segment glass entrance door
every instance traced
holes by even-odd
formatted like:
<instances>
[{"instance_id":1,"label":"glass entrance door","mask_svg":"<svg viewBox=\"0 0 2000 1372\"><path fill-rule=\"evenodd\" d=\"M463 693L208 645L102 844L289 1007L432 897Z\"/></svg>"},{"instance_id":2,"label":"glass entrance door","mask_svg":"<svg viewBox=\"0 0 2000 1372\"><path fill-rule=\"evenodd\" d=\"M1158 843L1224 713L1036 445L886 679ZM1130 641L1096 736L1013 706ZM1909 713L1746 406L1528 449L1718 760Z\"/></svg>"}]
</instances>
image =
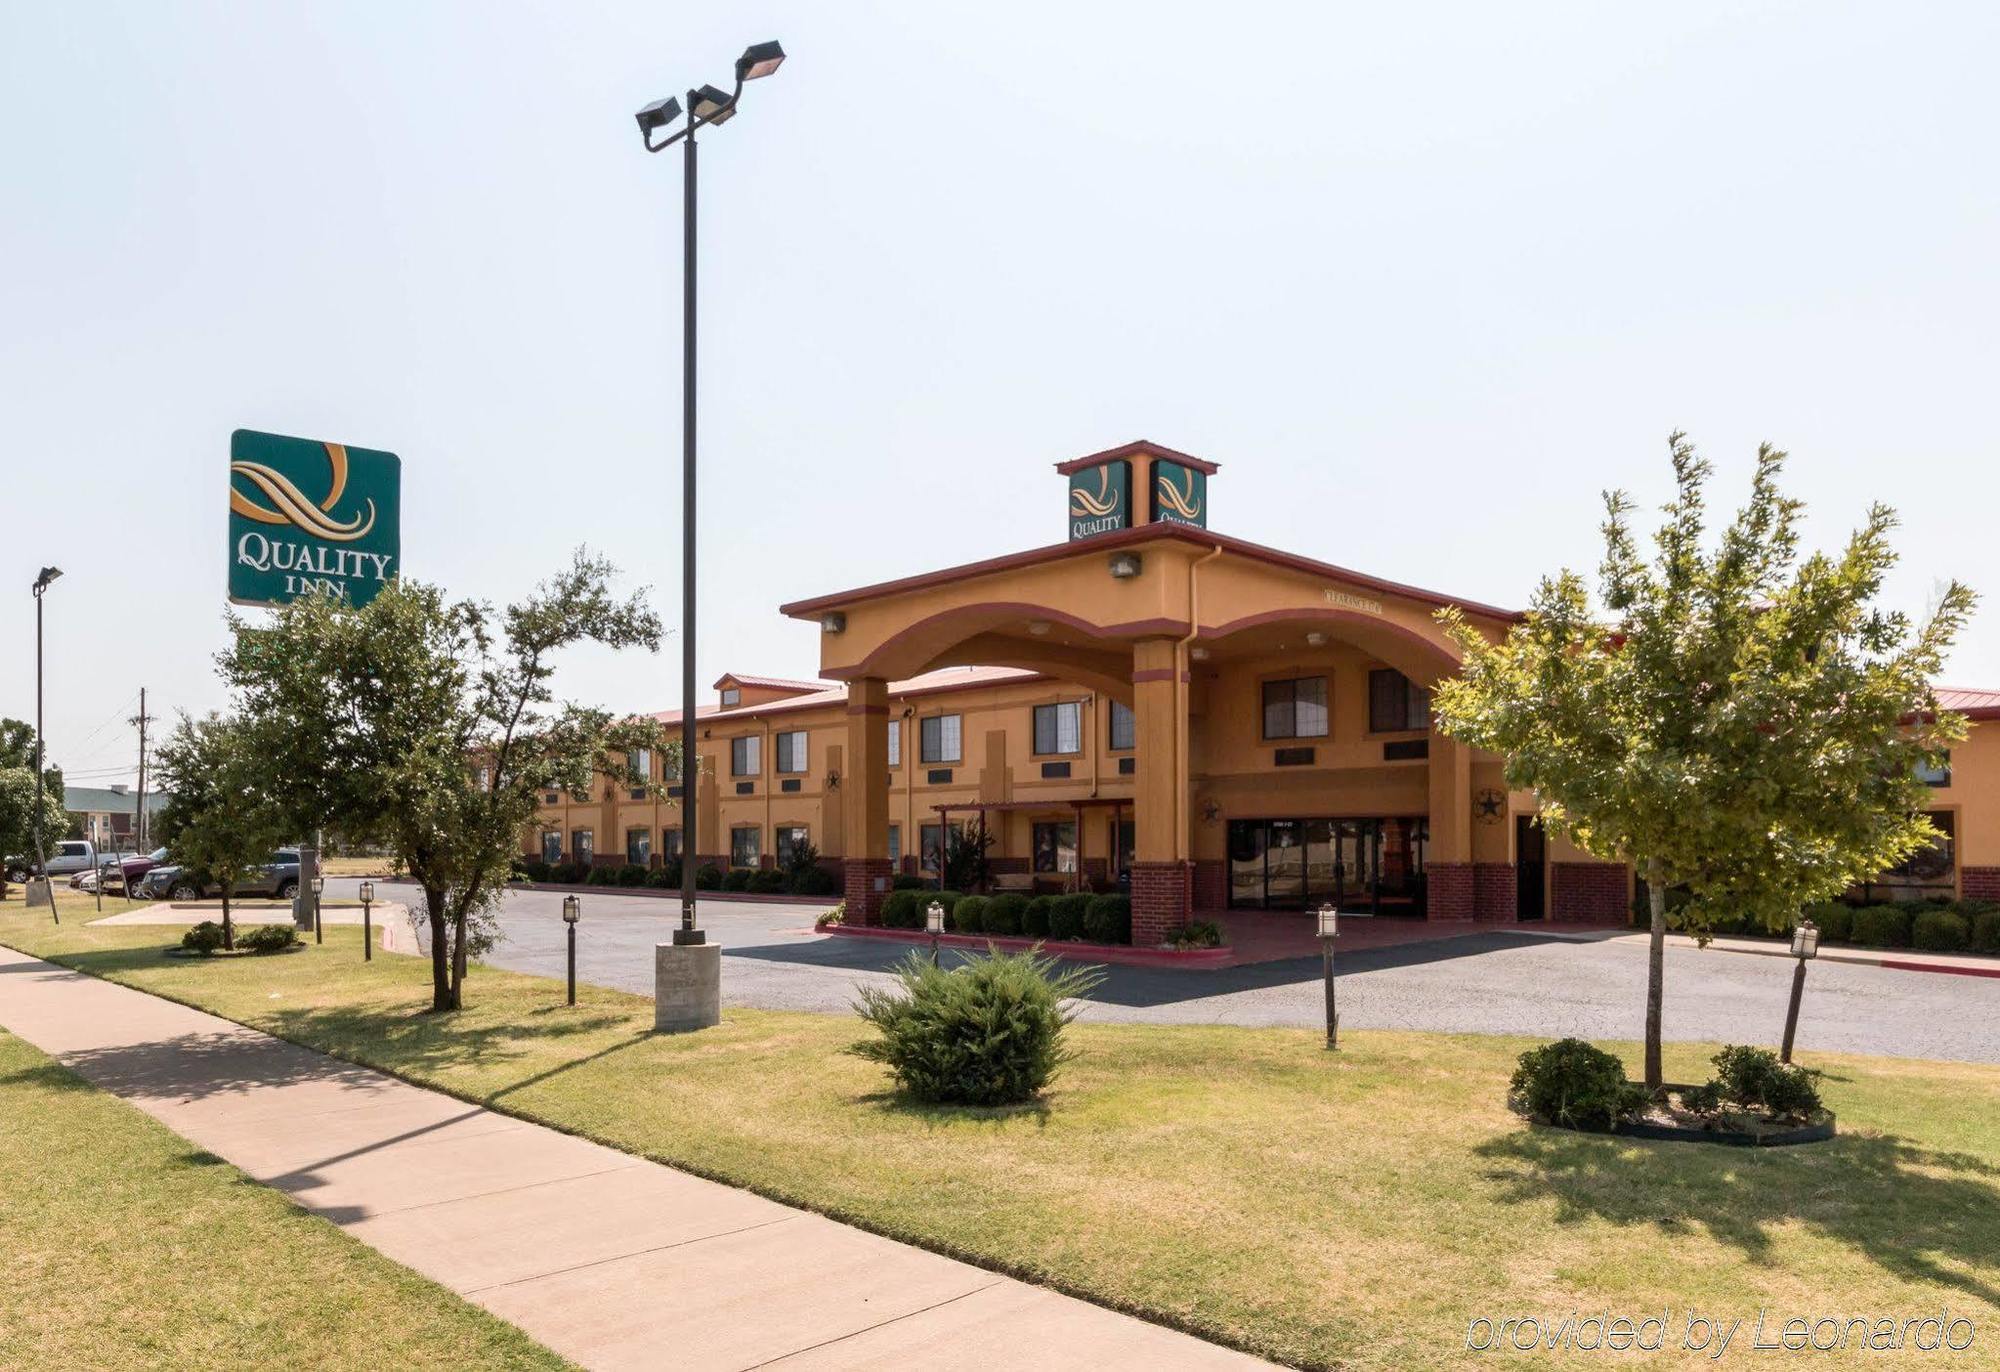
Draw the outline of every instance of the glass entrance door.
<instances>
[{"instance_id":1,"label":"glass entrance door","mask_svg":"<svg viewBox=\"0 0 2000 1372\"><path fill-rule=\"evenodd\" d=\"M1231 821L1228 828L1229 896L1232 908L1306 909L1330 900L1347 909L1385 914L1423 915L1425 909L1423 862L1428 823L1422 818L1362 819L1296 819Z\"/></svg>"}]
</instances>

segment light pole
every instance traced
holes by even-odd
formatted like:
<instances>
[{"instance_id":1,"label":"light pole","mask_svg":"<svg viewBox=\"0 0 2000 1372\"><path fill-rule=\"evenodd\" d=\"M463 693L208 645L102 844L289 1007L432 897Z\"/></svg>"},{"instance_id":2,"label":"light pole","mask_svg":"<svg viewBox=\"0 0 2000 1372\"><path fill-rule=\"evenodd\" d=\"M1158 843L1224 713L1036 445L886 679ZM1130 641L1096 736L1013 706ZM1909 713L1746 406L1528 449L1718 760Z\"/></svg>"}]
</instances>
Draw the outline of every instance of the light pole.
<instances>
[{"instance_id":1,"label":"light pole","mask_svg":"<svg viewBox=\"0 0 2000 1372\"><path fill-rule=\"evenodd\" d=\"M374 889L372 880L363 880L359 887L359 897L362 903L364 912L364 961L372 961L372 904L374 897Z\"/></svg>"},{"instance_id":2,"label":"light pole","mask_svg":"<svg viewBox=\"0 0 2000 1372\"><path fill-rule=\"evenodd\" d=\"M1317 910L1317 932L1322 945L1325 1013L1325 1049L1338 1050L1337 1033L1338 1020L1335 985L1335 943L1337 939L1338 909L1334 904L1324 904Z\"/></svg>"},{"instance_id":3,"label":"light pole","mask_svg":"<svg viewBox=\"0 0 2000 1372\"><path fill-rule=\"evenodd\" d=\"M312 913L316 944L323 943L323 924L321 914L321 897L324 887L324 877L316 873L310 880L310 885L313 901Z\"/></svg>"},{"instance_id":4,"label":"light pole","mask_svg":"<svg viewBox=\"0 0 2000 1372\"><path fill-rule=\"evenodd\" d=\"M41 824L44 805L43 668L43 596L50 585L63 574L59 568L49 566L41 569L32 587L36 610L36 696L35 803L33 830L37 867L37 882L30 882L26 904L48 903L56 923L61 922L49 883ZM35 897L39 887L40 901Z\"/></svg>"},{"instance_id":5,"label":"light pole","mask_svg":"<svg viewBox=\"0 0 2000 1372\"><path fill-rule=\"evenodd\" d=\"M929 934L933 963L934 967L940 965L939 950L939 942L943 927L945 912L941 902L933 901L928 905L926 913L926 928Z\"/></svg>"},{"instance_id":6,"label":"light pole","mask_svg":"<svg viewBox=\"0 0 2000 1372\"><path fill-rule=\"evenodd\" d=\"M653 134L683 115L681 101L669 96L642 108L635 116L647 152L658 152L678 142L684 146L683 340L683 514L681 788L683 847L680 927L673 932L674 945L700 945L706 937L696 924L696 874L698 851L696 813L697 765L695 682L697 561L696 556L696 321L697 129L706 125L719 125L735 115L745 81L771 75L785 59L778 42L752 44L736 61L734 90L727 95L709 84L687 92L686 127L655 144Z\"/></svg>"},{"instance_id":7,"label":"light pole","mask_svg":"<svg viewBox=\"0 0 2000 1372\"><path fill-rule=\"evenodd\" d=\"M576 926L580 917L580 901L578 895L570 894L564 897L562 905L562 916L567 932L567 1005L574 1006L576 1002Z\"/></svg>"},{"instance_id":8,"label":"light pole","mask_svg":"<svg viewBox=\"0 0 2000 1372\"><path fill-rule=\"evenodd\" d=\"M1811 919L1803 919L1794 929L1790 950L1796 961L1780 1055L1781 1062L1791 1064L1798 1016L1800 1009L1807 962L1816 957L1819 931Z\"/></svg>"}]
</instances>

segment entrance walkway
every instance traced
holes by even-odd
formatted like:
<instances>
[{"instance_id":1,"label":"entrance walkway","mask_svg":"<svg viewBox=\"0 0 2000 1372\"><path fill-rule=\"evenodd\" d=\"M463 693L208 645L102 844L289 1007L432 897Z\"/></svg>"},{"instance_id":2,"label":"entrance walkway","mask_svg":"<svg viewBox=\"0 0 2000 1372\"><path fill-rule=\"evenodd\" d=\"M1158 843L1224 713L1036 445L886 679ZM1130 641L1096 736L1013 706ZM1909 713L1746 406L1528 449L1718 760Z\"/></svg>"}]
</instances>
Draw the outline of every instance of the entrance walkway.
<instances>
[{"instance_id":1,"label":"entrance walkway","mask_svg":"<svg viewBox=\"0 0 2000 1372\"><path fill-rule=\"evenodd\" d=\"M1004 1368L1252 1368L1265 1364L1193 1338L341 1062L211 1015L0 948L0 1024L189 1139L391 1257L510 1321L553 1350L593 1369L851 1368L897 1366Z\"/></svg>"}]
</instances>

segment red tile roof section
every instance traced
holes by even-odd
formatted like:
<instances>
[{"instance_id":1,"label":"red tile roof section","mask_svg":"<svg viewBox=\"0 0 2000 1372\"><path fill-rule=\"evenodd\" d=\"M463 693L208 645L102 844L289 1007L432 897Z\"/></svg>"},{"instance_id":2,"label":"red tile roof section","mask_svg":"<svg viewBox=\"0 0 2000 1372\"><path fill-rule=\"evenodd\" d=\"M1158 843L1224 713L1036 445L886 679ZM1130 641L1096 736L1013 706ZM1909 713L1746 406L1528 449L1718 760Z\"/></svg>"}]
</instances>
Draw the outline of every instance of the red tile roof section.
<instances>
[{"instance_id":1,"label":"red tile roof section","mask_svg":"<svg viewBox=\"0 0 2000 1372\"><path fill-rule=\"evenodd\" d=\"M1141 439L1116 447L1055 464L1058 474L1068 475L1103 462L1132 456L1143 452L1191 467L1206 474L1212 474L1220 470L1218 464Z\"/></svg>"}]
</instances>

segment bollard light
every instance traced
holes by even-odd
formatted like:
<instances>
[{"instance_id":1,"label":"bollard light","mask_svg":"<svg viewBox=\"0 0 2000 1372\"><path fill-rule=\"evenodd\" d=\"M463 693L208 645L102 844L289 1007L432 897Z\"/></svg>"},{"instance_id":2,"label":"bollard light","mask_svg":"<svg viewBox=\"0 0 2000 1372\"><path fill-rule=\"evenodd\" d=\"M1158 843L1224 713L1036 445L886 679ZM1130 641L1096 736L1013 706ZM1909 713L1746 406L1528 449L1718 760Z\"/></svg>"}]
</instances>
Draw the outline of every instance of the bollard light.
<instances>
[{"instance_id":1,"label":"bollard light","mask_svg":"<svg viewBox=\"0 0 2000 1372\"><path fill-rule=\"evenodd\" d=\"M929 904L926 914L926 927L928 932L934 936L942 933L943 929L945 911L941 903L934 901Z\"/></svg>"},{"instance_id":2,"label":"bollard light","mask_svg":"<svg viewBox=\"0 0 2000 1372\"><path fill-rule=\"evenodd\" d=\"M1335 984L1335 943L1337 938L1338 912L1337 905L1325 903L1318 907L1316 915L1318 934L1322 944L1323 966L1325 1030L1325 1047L1329 1050L1337 1050L1337 1029L1338 1021Z\"/></svg>"},{"instance_id":3,"label":"bollard light","mask_svg":"<svg viewBox=\"0 0 2000 1372\"><path fill-rule=\"evenodd\" d=\"M1811 959L1816 957L1820 931L1811 919L1803 919L1793 930L1791 952L1793 956L1802 959Z\"/></svg>"},{"instance_id":4,"label":"bollard light","mask_svg":"<svg viewBox=\"0 0 2000 1372\"><path fill-rule=\"evenodd\" d=\"M562 903L562 918L567 923L573 925L579 921L580 915L580 898L574 894L566 895Z\"/></svg>"},{"instance_id":5,"label":"bollard light","mask_svg":"<svg viewBox=\"0 0 2000 1372\"><path fill-rule=\"evenodd\" d=\"M1320 906L1317 913L1318 936L1323 939L1336 938L1339 912L1335 905L1328 903Z\"/></svg>"},{"instance_id":6,"label":"bollard light","mask_svg":"<svg viewBox=\"0 0 2000 1372\"><path fill-rule=\"evenodd\" d=\"M321 898L324 888L324 877L316 872L311 878L309 883L312 899L312 919L316 943L323 943L323 924L321 904Z\"/></svg>"},{"instance_id":7,"label":"bollard light","mask_svg":"<svg viewBox=\"0 0 2000 1372\"><path fill-rule=\"evenodd\" d=\"M374 886L372 880L363 880L359 886L359 897L363 905L364 917L364 961L372 961L372 905L374 898Z\"/></svg>"},{"instance_id":8,"label":"bollard light","mask_svg":"<svg viewBox=\"0 0 2000 1372\"><path fill-rule=\"evenodd\" d=\"M1791 1063L1807 962L1816 957L1820 931L1811 919L1801 919L1793 931L1790 951L1796 960L1785 1024L1781 1044L1780 1061L1787 1064Z\"/></svg>"},{"instance_id":9,"label":"bollard light","mask_svg":"<svg viewBox=\"0 0 2000 1372\"><path fill-rule=\"evenodd\" d=\"M576 1002L576 926L580 918L580 899L574 893L564 896L562 904L562 918L566 926L567 958L567 1005L574 1006Z\"/></svg>"}]
</instances>

